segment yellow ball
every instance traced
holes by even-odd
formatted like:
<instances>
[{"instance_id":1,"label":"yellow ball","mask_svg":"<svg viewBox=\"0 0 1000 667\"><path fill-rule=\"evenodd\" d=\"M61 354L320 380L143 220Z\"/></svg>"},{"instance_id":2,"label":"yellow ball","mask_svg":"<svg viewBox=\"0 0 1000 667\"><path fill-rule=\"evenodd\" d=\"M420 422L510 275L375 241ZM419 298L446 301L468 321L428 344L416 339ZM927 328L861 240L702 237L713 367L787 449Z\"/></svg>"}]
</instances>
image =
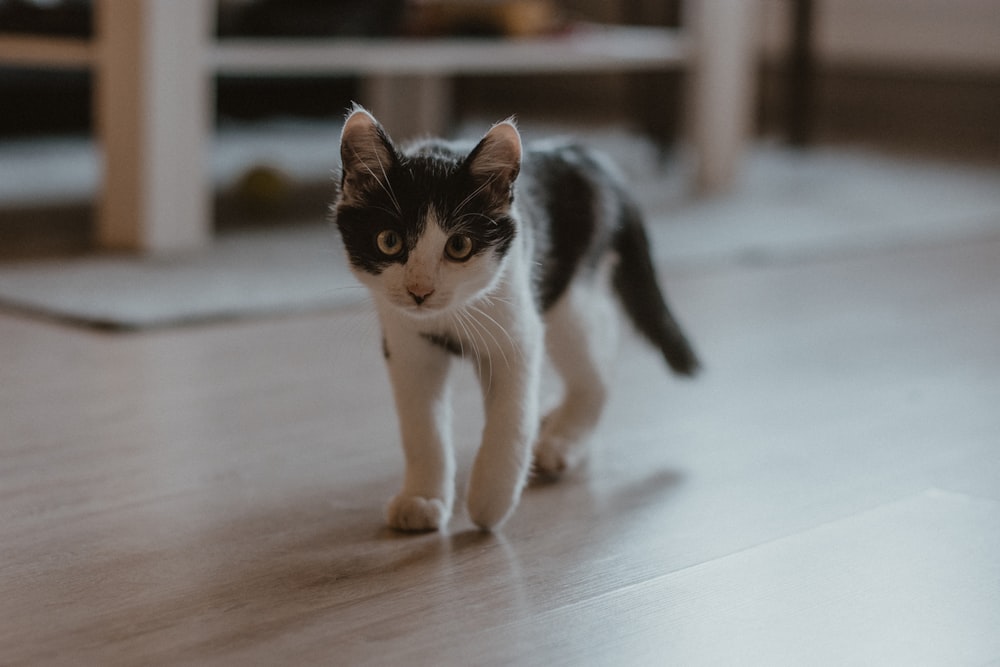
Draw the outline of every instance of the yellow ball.
<instances>
[{"instance_id":1,"label":"yellow ball","mask_svg":"<svg viewBox=\"0 0 1000 667\"><path fill-rule=\"evenodd\" d=\"M268 165L255 165L243 173L236 185L236 192L239 198L250 204L269 206L275 206L288 197L291 189L290 179L278 168Z\"/></svg>"}]
</instances>

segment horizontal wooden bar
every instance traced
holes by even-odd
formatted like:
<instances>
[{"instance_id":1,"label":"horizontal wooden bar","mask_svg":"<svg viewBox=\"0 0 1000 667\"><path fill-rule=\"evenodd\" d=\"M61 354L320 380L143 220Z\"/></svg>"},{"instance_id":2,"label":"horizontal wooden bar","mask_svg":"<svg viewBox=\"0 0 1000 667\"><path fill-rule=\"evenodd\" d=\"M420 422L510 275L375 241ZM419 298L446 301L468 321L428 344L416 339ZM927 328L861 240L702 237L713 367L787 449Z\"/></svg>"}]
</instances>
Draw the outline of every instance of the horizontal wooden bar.
<instances>
[{"instance_id":1,"label":"horizontal wooden bar","mask_svg":"<svg viewBox=\"0 0 1000 667\"><path fill-rule=\"evenodd\" d=\"M229 39L219 40L212 48L211 65L219 73L289 75L308 73L397 75L402 74L425 74L430 75L555 73L659 69L682 65L688 58L687 42L679 31L651 28L601 26L563 35L521 39L477 39L471 38L415 39Z\"/></svg>"},{"instance_id":2,"label":"horizontal wooden bar","mask_svg":"<svg viewBox=\"0 0 1000 667\"><path fill-rule=\"evenodd\" d=\"M67 68L87 68L95 63L95 42L86 39L27 35L0 34L0 63L33 66Z\"/></svg>"}]
</instances>

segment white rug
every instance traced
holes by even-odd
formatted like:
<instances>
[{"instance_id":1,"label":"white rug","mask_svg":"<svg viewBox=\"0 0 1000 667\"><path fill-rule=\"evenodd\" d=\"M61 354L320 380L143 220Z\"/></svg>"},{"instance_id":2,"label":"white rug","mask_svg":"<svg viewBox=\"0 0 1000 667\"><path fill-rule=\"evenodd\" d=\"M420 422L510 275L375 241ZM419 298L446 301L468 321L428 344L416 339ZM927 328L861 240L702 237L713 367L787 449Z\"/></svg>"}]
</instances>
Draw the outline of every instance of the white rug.
<instances>
[{"instance_id":1,"label":"white rug","mask_svg":"<svg viewBox=\"0 0 1000 667\"><path fill-rule=\"evenodd\" d=\"M300 312L329 308L355 301L363 296L346 267L334 228L324 224L310 223L270 230L221 235L209 251L188 255L149 259L112 256L0 266L0 303L14 309L101 328L124 330L180 325L189 323Z\"/></svg>"},{"instance_id":2,"label":"white rug","mask_svg":"<svg viewBox=\"0 0 1000 667\"><path fill-rule=\"evenodd\" d=\"M700 200L686 196L683 173L669 163L664 171L656 166L655 151L644 141L621 131L595 135L592 141L613 154L630 174L650 217L657 260L663 272L731 266L737 263L774 263L1000 235L1000 169L962 167L891 158L857 150L821 149L800 153L768 145L756 146L748 156L739 190L724 197ZM55 261L0 264L0 306L93 326L125 330L330 309L362 300L366 295L349 273L335 230L323 220L309 220L299 224L220 235L211 249L197 254L155 259L107 256ZM295 161L308 142L301 142L283 160ZM280 151L271 150L268 162L282 167ZM323 129L325 155L334 132ZM319 155L310 158L317 164L325 164ZM547 134L545 128L535 129L534 134Z\"/></svg>"}]
</instances>

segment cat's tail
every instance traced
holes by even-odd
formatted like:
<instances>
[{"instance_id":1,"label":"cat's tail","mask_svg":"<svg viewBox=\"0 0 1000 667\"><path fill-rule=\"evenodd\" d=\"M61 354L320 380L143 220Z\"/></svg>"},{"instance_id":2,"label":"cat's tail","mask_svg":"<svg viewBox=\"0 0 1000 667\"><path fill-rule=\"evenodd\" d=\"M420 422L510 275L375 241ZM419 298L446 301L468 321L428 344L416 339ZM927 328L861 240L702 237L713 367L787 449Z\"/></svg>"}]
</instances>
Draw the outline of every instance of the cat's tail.
<instances>
[{"instance_id":1,"label":"cat's tail","mask_svg":"<svg viewBox=\"0 0 1000 667\"><path fill-rule=\"evenodd\" d=\"M621 222L613 237L613 246L620 258L614 269L613 284L627 314L640 333L661 351L666 362L675 373L685 376L694 376L701 367L698 358L670 310L658 284L650 253L649 244L639 211L630 201L624 201L622 208Z\"/></svg>"}]
</instances>

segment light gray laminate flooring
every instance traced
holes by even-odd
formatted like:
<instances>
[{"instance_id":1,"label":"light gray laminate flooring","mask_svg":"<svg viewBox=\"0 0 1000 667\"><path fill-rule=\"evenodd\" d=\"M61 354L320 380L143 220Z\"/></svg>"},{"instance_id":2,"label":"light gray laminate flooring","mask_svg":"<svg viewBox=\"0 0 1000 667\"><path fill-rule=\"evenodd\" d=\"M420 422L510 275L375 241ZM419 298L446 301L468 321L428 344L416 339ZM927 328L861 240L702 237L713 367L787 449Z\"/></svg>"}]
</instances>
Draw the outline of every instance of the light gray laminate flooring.
<instances>
[{"instance_id":1,"label":"light gray laminate flooring","mask_svg":"<svg viewBox=\"0 0 1000 667\"><path fill-rule=\"evenodd\" d=\"M374 316L362 305L329 313L112 336L0 313L0 664L313 664L434 665L517 664L988 665L1000 658L1000 239L988 237L762 265L720 265L664 270L670 296L705 360L705 375L692 382L671 379L656 356L632 336L624 337L611 400L587 465L558 484L529 487L515 516L496 535L476 532L460 507L445 533L405 536L382 527L382 505L400 483L402 461ZM460 479L468 471L482 416L470 371L457 372L456 425Z\"/></svg>"}]
</instances>

